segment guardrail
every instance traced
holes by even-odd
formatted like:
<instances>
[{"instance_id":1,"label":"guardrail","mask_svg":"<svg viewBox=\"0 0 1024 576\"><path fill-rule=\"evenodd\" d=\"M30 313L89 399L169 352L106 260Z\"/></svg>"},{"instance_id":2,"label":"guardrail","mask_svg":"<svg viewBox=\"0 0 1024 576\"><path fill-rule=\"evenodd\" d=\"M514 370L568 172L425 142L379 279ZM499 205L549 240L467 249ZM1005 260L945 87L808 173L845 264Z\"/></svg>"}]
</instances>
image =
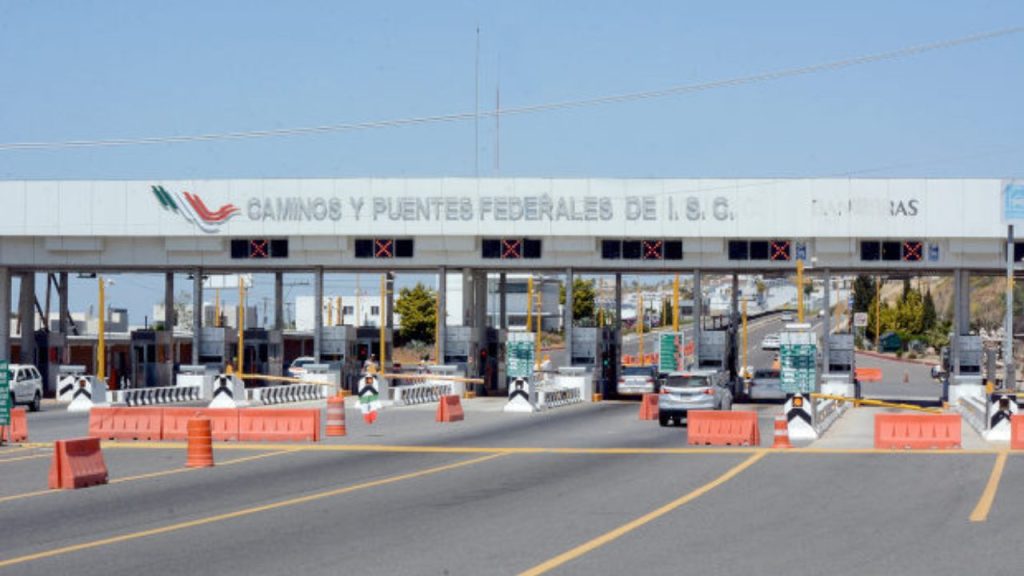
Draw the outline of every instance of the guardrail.
<instances>
[{"instance_id":1,"label":"guardrail","mask_svg":"<svg viewBox=\"0 0 1024 576\"><path fill-rule=\"evenodd\" d=\"M327 398L330 384L307 384L292 384L259 388L246 388L246 395L248 400L266 405L313 401Z\"/></svg>"},{"instance_id":2,"label":"guardrail","mask_svg":"<svg viewBox=\"0 0 1024 576\"><path fill-rule=\"evenodd\" d=\"M392 387L394 404L402 406L413 405L426 403L430 403L440 401L441 397L453 394L453 382L424 382L415 384L395 386Z\"/></svg>"},{"instance_id":3,"label":"guardrail","mask_svg":"<svg viewBox=\"0 0 1024 576\"><path fill-rule=\"evenodd\" d=\"M200 402L204 400L201 386L172 386L170 387L135 388L110 391L114 403L123 404L131 407L193 402Z\"/></svg>"}]
</instances>

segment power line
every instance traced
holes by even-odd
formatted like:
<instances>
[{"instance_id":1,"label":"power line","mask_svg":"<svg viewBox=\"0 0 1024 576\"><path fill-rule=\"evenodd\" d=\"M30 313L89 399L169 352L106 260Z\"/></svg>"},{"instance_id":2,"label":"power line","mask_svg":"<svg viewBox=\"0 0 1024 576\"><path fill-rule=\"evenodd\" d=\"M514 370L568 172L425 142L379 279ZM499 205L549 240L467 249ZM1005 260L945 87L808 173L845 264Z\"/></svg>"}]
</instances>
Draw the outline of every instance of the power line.
<instances>
[{"instance_id":1,"label":"power line","mask_svg":"<svg viewBox=\"0 0 1024 576\"><path fill-rule=\"evenodd\" d=\"M813 74L914 56L929 52L981 42L1022 32L1024 27L1018 26L851 58L702 83L678 85L661 89L515 107L507 107L500 110L467 112L303 127L225 132L175 136L80 140L0 143L0 151L108 147L253 139L355 131L474 120L483 117L521 115L669 97Z\"/></svg>"}]
</instances>

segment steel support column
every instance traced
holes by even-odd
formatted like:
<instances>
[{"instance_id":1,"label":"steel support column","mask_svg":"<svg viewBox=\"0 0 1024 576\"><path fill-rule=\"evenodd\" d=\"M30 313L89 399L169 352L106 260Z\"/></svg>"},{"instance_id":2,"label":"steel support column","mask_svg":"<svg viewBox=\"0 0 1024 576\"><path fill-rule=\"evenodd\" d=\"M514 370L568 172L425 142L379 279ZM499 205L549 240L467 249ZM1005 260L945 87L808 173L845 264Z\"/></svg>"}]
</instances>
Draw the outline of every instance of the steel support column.
<instances>
[{"instance_id":1,"label":"steel support column","mask_svg":"<svg viewBox=\"0 0 1024 576\"><path fill-rule=\"evenodd\" d=\"M203 304L203 289L202 272L200 268L193 271L192 317L193 315L192 324L193 335L192 342L192 358L191 363L197 366L200 362L201 334L203 322L202 308Z\"/></svg>"},{"instance_id":2,"label":"steel support column","mask_svg":"<svg viewBox=\"0 0 1024 576\"><path fill-rule=\"evenodd\" d=\"M567 358L568 366L573 366L573 333L574 311L574 274L573 270L570 266L566 271L565 304L564 315L564 335Z\"/></svg>"},{"instance_id":3,"label":"steel support column","mask_svg":"<svg viewBox=\"0 0 1024 576\"><path fill-rule=\"evenodd\" d=\"M284 330L285 326L284 311L284 302L283 291L284 277L283 272L277 271L274 277L274 309L275 319L274 326L275 330Z\"/></svg>"},{"instance_id":4,"label":"steel support column","mask_svg":"<svg viewBox=\"0 0 1024 576\"><path fill-rule=\"evenodd\" d=\"M10 361L10 331L11 309L11 274L9 269L5 267L0 267L0 360Z\"/></svg>"},{"instance_id":5,"label":"steel support column","mask_svg":"<svg viewBox=\"0 0 1024 576\"><path fill-rule=\"evenodd\" d=\"M313 341L313 353L312 355L318 364L321 360L321 346L323 322L323 268L317 267L314 272L314 318ZM379 317L383 319L383 311L379 311L380 315ZM378 359L379 362L384 359Z\"/></svg>"},{"instance_id":6,"label":"steel support column","mask_svg":"<svg viewBox=\"0 0 1024 576\"><path fill-rule=\"evenodd\" d=\"M24 364L36 364L35 351L35 319L36 315L35 308L35 274L30 272L21 276L19 303L19 319L21 327L19 361Z\"/></svg>"},{"instance_id":7,"label":"steel support column","mask_svg":"<svg viewBox=\"0 0 1024 576\"><path fill-rule=\"evenodd\" d=\"M702 273L698 268L693 274L693 329L694 348L695 358L695 365L699 367L700 353L700 344L702 328L703 308Z\"/></svg>"},{"instance_id":8,"label":"steel support column","mask_svg":"<svg viewBox=\"0 0 1024 576\"><path fill-rule=\"evenodd\" d=\"M437 329L436 342L437 357L434 362L439 365L445 364L446 319L447 315L446 309L447 305L447 273L446 268L442 266L438 271L438 280Z\"/></svg>"}]
</instances>

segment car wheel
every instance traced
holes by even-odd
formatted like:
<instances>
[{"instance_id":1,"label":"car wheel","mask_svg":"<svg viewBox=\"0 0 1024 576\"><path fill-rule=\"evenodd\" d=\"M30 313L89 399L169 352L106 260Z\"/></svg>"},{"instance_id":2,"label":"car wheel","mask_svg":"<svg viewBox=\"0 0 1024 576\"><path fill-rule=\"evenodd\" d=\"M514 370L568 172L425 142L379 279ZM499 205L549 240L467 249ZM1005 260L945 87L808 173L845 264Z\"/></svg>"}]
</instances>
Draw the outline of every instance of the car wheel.
<instances>
[{"instance_id":1,"label":"car wheel","mask_svg":"<svg viewBox=\"0 0 1024 576\"><path fill-rule=\"evenodd\" d=\"M41 394L37 391L34 396L33 400L30 406L30 411L35 412L39 412L41 409Z\"/></svg>"},{"instance_id":2,"label":"car wheel","mask_svg":"<svg viewBox=\"0 0 1024 576\"><path fill-rule=\"evenodd\" d=\"M666 414L659 414L659 422L660 426L665 427L669 426L670 422L670 417Z\"/></svg>"}]
</instances>

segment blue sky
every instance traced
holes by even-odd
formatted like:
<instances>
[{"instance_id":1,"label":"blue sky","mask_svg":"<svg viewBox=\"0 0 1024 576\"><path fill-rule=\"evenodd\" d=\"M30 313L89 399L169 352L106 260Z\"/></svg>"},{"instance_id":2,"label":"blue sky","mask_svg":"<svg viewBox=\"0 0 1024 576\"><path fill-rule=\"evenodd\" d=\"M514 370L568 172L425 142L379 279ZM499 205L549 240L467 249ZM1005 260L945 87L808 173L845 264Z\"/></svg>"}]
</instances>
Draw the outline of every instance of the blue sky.
<instances>
[{"instance_id":1,"label":"blue sky","mask_svg":"<svg viewBox=\"0 0 1024 576\"><path fill-rule=\"evenodd\" d=\"M847 2L518 1L512 2L116 1L6 2L0 6L0 143L177 135L321 125L474 111L476 30L479 26L479 108L493 110L499 81L502 108L699 83L842 59L1024 24L1024 3L1011 1ZM595 107L501 118L499 170L495 163L496 132L493 119L479 121L479 148L474 148L474 121L307 136L129 147L16 151L0 151L0 179L42 179L411 176L628 176L632 177L867 176L1021 176L1024 34L854 68L692 94Z\"/></svg>"}]
</instances>

